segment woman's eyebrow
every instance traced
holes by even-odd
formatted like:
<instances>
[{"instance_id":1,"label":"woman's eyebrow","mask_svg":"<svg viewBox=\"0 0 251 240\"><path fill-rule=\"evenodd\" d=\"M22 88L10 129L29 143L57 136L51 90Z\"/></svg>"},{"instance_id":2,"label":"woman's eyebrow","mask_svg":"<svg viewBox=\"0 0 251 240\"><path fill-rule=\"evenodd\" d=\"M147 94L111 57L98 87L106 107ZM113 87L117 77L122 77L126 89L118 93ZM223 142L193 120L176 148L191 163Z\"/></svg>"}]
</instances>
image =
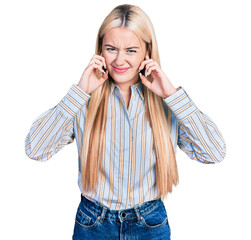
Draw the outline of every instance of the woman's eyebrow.
<instances>
[{"instance_id":1,"label":"woman's eyebrow","mask_svg":"<svg viewBox=\"0 0 251 240\"><path fill-rule=\"evenodd\" d=\"M132 47L125 48L128 49L135 48L139 49L140 48L136 46L132 46ZM104 46L108 46L113 48L117 48L109 44L105 44Z\"/></svg>"}]
</instances>

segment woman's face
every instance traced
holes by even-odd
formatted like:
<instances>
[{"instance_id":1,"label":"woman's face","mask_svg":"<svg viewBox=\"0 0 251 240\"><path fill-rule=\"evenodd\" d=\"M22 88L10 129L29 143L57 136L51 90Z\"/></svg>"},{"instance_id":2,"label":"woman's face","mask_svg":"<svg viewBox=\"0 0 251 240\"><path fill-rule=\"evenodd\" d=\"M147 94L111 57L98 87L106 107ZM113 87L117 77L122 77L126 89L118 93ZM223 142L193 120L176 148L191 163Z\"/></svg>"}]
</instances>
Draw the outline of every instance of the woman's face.
<instances>
[{"instance_id":1,"label":"woman's face","mask_svg":"<svg viewBox=\"0 0 251 240\"><path fill-rule=\"evenodd\" d=\"M126 28L118 27L111 29L104 34L102 46L102 55L105 59L107 69L109 73L116 83L120 84L124 86L129 86L133 85L138 82L138 70L141 62L145 60L146 54L146 47L145 42L141 39L132 31Z\"/></svg>"}]
</instances>

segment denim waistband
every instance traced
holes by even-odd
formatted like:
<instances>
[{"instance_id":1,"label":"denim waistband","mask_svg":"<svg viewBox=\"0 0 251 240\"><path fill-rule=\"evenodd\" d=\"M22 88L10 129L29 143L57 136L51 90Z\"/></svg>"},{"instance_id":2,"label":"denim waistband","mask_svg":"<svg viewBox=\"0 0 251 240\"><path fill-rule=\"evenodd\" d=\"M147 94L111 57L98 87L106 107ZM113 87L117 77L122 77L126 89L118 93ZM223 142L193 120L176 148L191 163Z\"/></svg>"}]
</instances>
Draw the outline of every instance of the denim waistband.
<instances>
[{"instance_id":1,"label":"denim waistband","mask_svg":"<svg viewBox=\"0 0 251 240\"><path fill-rule=\"evenodd\" d=\"M101 221L105 218L116 221L122 221L137 218L137 221L140 221L141 217L141 215L143 215L149 212L159 205L159 204L163 204L162 199L158 198L154 200L148 201L141 204L137 204L133 207L125 209L119 210L112 210L108 207L95 200L91 200L81 194L81 201L80 205L87 208L91 211L98 216Z\"/></svg>"}]
</instances>

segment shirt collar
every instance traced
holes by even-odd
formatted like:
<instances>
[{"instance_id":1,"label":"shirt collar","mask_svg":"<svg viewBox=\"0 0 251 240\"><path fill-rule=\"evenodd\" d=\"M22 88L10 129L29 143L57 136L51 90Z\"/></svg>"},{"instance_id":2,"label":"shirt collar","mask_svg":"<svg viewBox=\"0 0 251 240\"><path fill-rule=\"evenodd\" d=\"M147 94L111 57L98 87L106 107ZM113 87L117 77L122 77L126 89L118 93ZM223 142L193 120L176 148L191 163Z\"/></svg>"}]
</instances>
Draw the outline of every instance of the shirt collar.
<instances>
[{"instance_id":1,"label":"shirt collar","mask_svg":"<svg viewBox=\"0 0 251 240\"><path fill-rule=\"evenodd\" d=\"M143 98L144 100L142 89L142 83L143 82L139 81L135 84L130 86L131 87L131 91L132 93L137 90L142 100ZM111 81L111 93L113 93L114 89L117 88L119 89L118 85L113 81Z\"/></svg>"}]
</instances>

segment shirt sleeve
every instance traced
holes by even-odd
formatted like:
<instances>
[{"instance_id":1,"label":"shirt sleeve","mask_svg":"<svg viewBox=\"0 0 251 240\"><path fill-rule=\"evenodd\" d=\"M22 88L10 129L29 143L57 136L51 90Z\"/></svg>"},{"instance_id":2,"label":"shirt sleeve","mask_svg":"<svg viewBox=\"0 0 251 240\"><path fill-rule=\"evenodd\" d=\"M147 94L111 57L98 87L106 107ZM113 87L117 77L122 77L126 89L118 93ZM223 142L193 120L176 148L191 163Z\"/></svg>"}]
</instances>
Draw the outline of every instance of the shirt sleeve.
<instances>
[{"instance_id":1,"label":"shirt sleeve","mask_svg":"<svg viewBox=\"0 0 251 240\"><path fill-rule=\"evenodd\" d=\"M77 114L81 109L85 110L88 101L90 97L90 95L86 93L80 88L75 84L73 84L66 94L57 105L40 115L33 123L28 134L25 139L25 152L28 157L35 160L44 162L48 160L56 153L66 145L72 143L74 140L74 120Z\"/></svg>"},{"instance_id":2,"label":"shirt sleeve","mask_svg":"<svg viewBox=\"0 0 251 240\"><path fill-rule=\"evenodd\" d=\"M178 123L178 134L177 143L180 149L186 153L192 160L196 160L202 163L216 163L221 162L224 158L226 154L226 144L221 133L216 125L211 118L201 111L198 108L191 99L186 92L183 87L180 86L175 93L168 97L163 99L171 110L175 115L177 119Z\"/></svg>"}]
</instances>

